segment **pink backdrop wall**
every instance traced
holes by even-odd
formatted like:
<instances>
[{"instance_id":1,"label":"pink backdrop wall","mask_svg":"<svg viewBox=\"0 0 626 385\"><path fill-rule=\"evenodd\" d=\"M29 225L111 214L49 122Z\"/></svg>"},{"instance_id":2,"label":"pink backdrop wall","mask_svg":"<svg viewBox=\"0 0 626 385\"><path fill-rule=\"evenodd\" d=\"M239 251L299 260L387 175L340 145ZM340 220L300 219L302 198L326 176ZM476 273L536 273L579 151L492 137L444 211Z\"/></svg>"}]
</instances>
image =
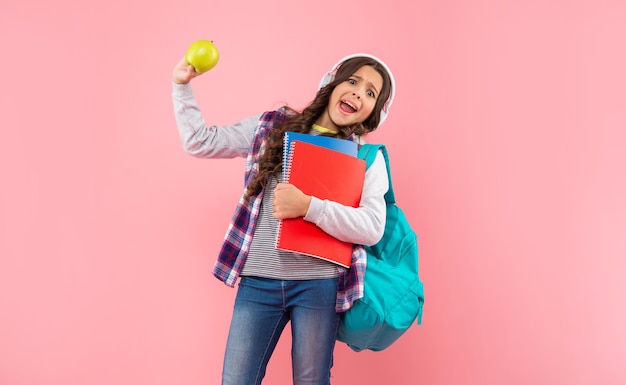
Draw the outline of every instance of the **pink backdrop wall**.
<instances>
[{"instance_id":1,"label":"pink backdrop wall","mask_svg":"<svg viewBox=\"0 0 626 385\"><path fill-rule=\"evenodd\" d=\"M200 103L212 122L226 123L288 102L299 108L311 99L321 74L343 55L363 50L380 56L393 68L398 84L397 97L386 125L369 140L386 142L392 153L396 192L421 239L420 267L427 291L424 322L385 352L358 354L338 345L334 384L484 384L625 384L626 314L623 303L626 213L624 176L626 129L626 3L620 0L568 1L446 1L388 2L284 1L249 2L57 1L1 1L0 6L1 88L0 101L0 383L4 385L217 384L234 292L210 276L212 264L241 187L243 160L200 161L183 154L176 132L170 100L170 70L191 42L199 38L213 39L223 55L217 68L193 83ZM270 366L266 384L290 384L289 339L283 339Z\"/></svg>"}]
</instances>

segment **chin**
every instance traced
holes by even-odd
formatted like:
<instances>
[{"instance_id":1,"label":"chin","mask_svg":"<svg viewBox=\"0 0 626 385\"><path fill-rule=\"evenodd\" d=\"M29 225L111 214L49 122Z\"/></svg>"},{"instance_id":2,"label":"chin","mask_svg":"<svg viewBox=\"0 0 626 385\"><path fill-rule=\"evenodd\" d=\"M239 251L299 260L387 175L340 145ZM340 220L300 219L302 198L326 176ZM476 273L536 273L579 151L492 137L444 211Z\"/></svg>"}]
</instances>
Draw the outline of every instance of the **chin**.
<instances>
[{"instance_id":1,"label":"chin","mask_svg":"<svg viewBox=\"0 0 626 385\"><path fill-rule=\"evenodd\" d=\"M353 125L358 123L349 117L346 117L342 116L338 119L332 119L332 123L337 127L344 127Z\"/></svg>"}]
</instances>

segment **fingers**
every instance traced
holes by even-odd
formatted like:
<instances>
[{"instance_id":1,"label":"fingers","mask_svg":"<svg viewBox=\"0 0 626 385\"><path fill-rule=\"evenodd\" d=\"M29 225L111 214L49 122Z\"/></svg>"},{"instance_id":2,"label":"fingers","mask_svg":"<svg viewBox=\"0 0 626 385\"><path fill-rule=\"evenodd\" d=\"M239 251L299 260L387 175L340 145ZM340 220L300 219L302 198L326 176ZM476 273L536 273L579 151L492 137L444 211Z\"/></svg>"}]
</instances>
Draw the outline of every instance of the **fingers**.
<instances>
[{"instance_id":1,"label":"fingers","mask_svg":"<svg viewBox=\"0 0 626 385\"><path fill-rule=\"evenodd\" d=\"M274 196L272 204L273 208L273 217L277 219L286 219L286 207L284 207L286 202L286 196L284 196L285 191L289 189L291 185L283 183L278 183L274 190Z\"/></svg>"},{"instance_id":2,"label":"fingers","mask_svg":"<svg viewBox=\"0 0 626 385\"><path fill-rule=\"evenodd\" d=\"M307 212L311 199L311 197L305 194L295 186L291 184L279 183L274 190L273 209L273 214L274 218L281 219L294 218L304 216Z\"/></svg>"}]
</instances>

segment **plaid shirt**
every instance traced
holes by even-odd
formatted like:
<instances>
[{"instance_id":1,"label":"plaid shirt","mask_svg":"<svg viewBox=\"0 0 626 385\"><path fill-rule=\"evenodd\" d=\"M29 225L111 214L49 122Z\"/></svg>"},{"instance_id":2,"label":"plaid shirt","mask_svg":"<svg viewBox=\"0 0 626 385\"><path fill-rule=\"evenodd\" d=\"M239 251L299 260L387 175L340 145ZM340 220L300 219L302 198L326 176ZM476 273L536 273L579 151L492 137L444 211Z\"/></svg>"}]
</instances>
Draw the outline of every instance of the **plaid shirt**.
<instances>
[{"instance_id":1,"label":"plaid shirt","mask_svg":"<svg viewBox=\"0 0 626 385\"><path fill-rule=\"evenodd\" d=\"M234 287L247 257L256 226L264 191L246 202L244 198L245 190L240 199L230 223L222 246L213 269L213 274L220 280L230 287ZM338 266L339 272L339 280L336 307L337 312L343 312L349 309L355 301L363 296L363 282L366 265L366 252L362 245L355 245L353 249L351 268L347 269ZM258 162L264 150L267 135L269 131L289 118L284 110L265 112L260 119L246 159L245 170L245 187L249 184L258 173Z\"/></svg>"}]
</instances>

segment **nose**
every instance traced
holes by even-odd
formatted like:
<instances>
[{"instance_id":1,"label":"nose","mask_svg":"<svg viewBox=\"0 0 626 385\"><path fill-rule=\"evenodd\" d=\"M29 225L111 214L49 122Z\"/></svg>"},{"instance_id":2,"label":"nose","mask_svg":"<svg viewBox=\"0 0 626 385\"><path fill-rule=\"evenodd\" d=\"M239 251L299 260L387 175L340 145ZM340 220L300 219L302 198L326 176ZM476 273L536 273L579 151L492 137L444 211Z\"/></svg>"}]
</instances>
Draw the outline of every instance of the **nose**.
<instances>
[{"instance_id":1,"label":"nose","mask_svg":"<svg viewBox=\"0 0 626 385\"><path fill-rule=\"evenodd\" d=\"M358 96L356 92L353 92L353 96L354 94L359 100L361 98L359 94Z\"/></svg>"}]
</instances>

